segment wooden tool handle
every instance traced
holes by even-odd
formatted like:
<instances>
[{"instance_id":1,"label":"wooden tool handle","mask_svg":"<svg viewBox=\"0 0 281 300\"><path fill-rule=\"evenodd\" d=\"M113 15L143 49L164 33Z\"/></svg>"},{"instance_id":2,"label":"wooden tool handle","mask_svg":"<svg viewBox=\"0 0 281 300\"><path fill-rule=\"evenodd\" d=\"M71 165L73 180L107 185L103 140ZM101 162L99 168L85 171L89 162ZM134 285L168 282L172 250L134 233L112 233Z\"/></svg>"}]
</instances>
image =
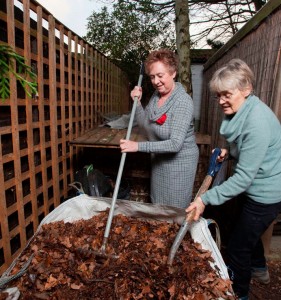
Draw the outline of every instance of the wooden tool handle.
<instances>
[{"instance_id":1,"label":"wooden tool handle","mask_svg":"<svg viewBox=\"0 0 281 300\"><path fill-rule=\"evenodd\" d=\"M205 193L209 188L212 182L213 177L209 175L206 175L203 182L198 191L194 199L195 199Z\"/></svg>"},{"instance_id":2,"label":"wooden tool handle","mask_svg":"<svg viewBox=\"0 0 281 300\"><path fill-rule=\"evenodd\" d=\"M194 219L196 211L195 207L190 213L189 212L186 218L186 222L191 223Z\"/></svg>"},{"instance_id":3,"label":"wooden tool handle","mask_svg":"<svg viewBox=\"0 0 281 300\"><path fill-rule=\"evenodd\" d=\"M212 182L212 176L208 175L206 175L203 182L198 191L194 199L194 200L198 197L205 193L209 188ZM196 208L195 208L187 215L186 220L186 222L191 223L194 219L196 211Z\"/></svg>"}]
</instances>

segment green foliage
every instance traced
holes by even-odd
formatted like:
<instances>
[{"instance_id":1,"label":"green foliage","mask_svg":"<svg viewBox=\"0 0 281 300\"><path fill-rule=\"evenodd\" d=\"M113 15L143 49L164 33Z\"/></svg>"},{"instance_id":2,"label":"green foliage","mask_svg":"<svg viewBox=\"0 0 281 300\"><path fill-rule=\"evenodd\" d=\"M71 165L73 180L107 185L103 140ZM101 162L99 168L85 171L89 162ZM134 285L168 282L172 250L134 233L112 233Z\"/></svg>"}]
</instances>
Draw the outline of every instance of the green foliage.
<instances>
[{"instance_id":1,"label":"green foliage","mask_svg":"<svg viewBox=\"0 0 281 300\"><path fill-rule=\"evenodd\" d=\"M137 78L140 63L152 49L156 49L162 47L171 48L175 48L175 40L174 21L167 18L160 18L160 13L152 3L152 1L146 1L145 5L141 5L137 2L128 2L119 0L113 6L111 12L104 6L100 12L95 12L88 18L87 33L85 39L97 49L106 55L110 58L127 73L130 79L135 82Z\"/></svg>"},{"instance_id":2,"label":"green foliage","mask_svg":"<svg viewBox=\"0 0 281 300\"><path fill-rule=\"evenodd\" d=\"M31 67L27 65L25 59L21 56L16 53L10 46L1 44L0 47L0 97L4 100L10 97L10 74L13 74L21 85L28 96L30 97L37 92L36 74L32 71Z\"/></svg>"}]
</instances>

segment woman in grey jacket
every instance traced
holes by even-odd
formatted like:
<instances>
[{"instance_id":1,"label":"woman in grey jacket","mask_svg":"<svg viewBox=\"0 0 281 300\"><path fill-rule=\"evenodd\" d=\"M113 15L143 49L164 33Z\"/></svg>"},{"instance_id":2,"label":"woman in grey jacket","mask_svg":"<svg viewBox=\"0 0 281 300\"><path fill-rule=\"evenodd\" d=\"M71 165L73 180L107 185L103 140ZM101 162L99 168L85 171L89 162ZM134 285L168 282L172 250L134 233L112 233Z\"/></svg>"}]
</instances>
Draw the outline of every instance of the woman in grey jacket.
<instances>
[{"instance_id":1,"label":"woman in grey jacket","mask_svg":"<svg viewBox=\"0 0 281 300\"><path fill-rule=\"evenodd\" d=\"M246 63L239 59L234 59L215 72L210 82L210 88L212 92L216 93L217 99L223 110L225 117L221 125L220 134L224 136L229 145L229 149L223 149L218 160L222 162L230 154L235 160L234 172L224 183L211 189L197 199L186 209L187 213L196 208L195 221L202 214L207 204L219 205L240 194L243 202L243 210L231 235L227 249L227 259L234 290L240 299L247 299L251 277L265 284L270 282L261 236L281 211L281 129L280 122L270 108L257 97L252 94L254 77L252 72Z\"/></svg>"},{"instance_id":2,"label":"woman in grey jacket","mask_svg":"<svg viewBox=\"0 0 281 300\"><path fill-rule=\"evenodd\" d=\"M138 152L136 151L151 153L151 182L150 186L151 190L150 194L152 203L157 204L163 204L177 207L184 208L190 203L192 196L192 191L197 167L199 152L195 138L193 122L193 101L181 84L175 81L178 63L176 55L170 50L163 49L149 53L145 63L145 69L150 78L155 91L144 110L140 102L142 94L141 87L136 87L132 90L131 95L133 99L137 96L139 101L136 112L136 118L139 125L145 130L148 140L144 142L137 142L126 140L120 140L120 147L122 152Z\"/></svg>"}]
</instances>

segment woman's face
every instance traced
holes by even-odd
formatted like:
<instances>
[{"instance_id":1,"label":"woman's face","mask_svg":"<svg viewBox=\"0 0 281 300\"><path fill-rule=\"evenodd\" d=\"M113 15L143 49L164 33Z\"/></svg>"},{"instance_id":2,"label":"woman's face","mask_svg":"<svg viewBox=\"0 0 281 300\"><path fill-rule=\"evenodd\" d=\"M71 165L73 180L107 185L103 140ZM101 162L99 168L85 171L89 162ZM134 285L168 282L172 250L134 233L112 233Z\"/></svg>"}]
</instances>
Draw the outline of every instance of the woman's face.
<instances>
[{"instance_id":1,"label":"woman's face","mask_svg":"<svg viewBox=\"0 0 281 300\"><path fill-rule=\"evenodd\" d=\"M171 70L161 62L155 62L150 65L149 70L149 76L151 80L153 87L159 92L161 96L168 94L173 88L174 86L174 79L176 75L176 72L171 72Z\"/></svg>"},{"instance_id":2,"label":"woman's face","mask_svg":"<svg viewBox=\"0 0 281 300\"><path fill-rule=\"evenodd\" d=\"M246 100L251 91L252 90L248 89L241 91L239 89L236 89L232 90L227 90L216 94L216 98L220 105L225 115L231 115L237 112Z\"/></svg>"}]
</instances>

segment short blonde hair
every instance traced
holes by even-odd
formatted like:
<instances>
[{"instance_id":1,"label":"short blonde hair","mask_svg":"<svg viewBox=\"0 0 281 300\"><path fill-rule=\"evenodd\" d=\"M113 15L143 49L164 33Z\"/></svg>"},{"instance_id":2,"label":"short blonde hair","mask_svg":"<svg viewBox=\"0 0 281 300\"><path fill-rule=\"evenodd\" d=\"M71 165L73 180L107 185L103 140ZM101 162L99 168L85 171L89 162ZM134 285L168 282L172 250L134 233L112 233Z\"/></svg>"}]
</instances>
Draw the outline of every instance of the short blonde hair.
<instances>
[{"instance_id":1,"label":"short blonde hair","mask_svg":"<svg viewBox=\"0 0 281 300\"><path fill-rule=\"evenodd\" d=\"M145 70L148 75L149 73L149 69L152 64L156 62L160 62L164 64L170 71L171 73L176 72L177 72L178 66L178 58L176 54L172 51L168 49L160 49L158 50L152 51L148 56L145 62Z\"/></svg>"},{"instance_id":2,"label":"short blonde hair","mask_svg":"<svg viewBox=\"0 0 281 300\"><path fill-rule=\"evenodd\" d=\"M254 75L252 71L248 65L244 61L240 59L232 59L225 65L216 71L213 76L209 84L211 92L218 93L229 90L240 89L238 90L242 91L250 87L252 90L254 83Z\"/></svg>"}]
</instances>

